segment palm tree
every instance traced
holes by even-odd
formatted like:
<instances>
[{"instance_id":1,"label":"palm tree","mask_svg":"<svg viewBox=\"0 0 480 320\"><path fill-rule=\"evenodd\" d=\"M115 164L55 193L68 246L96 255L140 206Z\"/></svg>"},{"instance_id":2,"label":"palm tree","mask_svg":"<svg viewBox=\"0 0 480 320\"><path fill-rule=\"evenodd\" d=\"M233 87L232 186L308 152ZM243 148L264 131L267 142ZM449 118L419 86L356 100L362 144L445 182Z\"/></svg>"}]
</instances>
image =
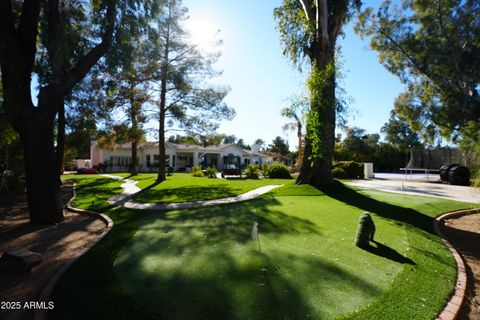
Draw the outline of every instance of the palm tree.
<instances>
[{"instance_id":1,"label":"palm tree","mask_svg":"<svg viewBox=\"0 0 480 320\"><path fill-rule=\"evenodd\" d=\"M309 101L307 97L303 96L297 96L293 98L291 103L289 107L286 107L281 110L281 115L294 121L285 124L282 128L284 132L289 131L296 131L298 140L298 155L296 165L296 167L300 167L303 156L303 136L304 122L305 116L308 111L309 107Z\"/></svg>"}]
</instances>

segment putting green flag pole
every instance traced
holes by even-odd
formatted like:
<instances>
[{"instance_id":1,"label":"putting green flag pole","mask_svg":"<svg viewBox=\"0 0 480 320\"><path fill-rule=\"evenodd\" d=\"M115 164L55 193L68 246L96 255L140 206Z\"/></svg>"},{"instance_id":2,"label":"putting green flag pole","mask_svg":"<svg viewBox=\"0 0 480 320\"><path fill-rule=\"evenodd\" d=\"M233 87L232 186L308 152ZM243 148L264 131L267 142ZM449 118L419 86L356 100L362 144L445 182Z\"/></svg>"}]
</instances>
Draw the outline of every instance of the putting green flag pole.
<instances>
[{"instance_id":1,"label":"putting green flag pole","mask_svg":"<svg viewBox=\"0 0 480 320\"><path fill-rule=\"evenodd\" d=\"M257 240L258 242L259 250L260 254L262 253L261 250L261 248L259 236L258 224L257 221L254 221L251 233L252 240Z\"/></svg>"}]
</instances>

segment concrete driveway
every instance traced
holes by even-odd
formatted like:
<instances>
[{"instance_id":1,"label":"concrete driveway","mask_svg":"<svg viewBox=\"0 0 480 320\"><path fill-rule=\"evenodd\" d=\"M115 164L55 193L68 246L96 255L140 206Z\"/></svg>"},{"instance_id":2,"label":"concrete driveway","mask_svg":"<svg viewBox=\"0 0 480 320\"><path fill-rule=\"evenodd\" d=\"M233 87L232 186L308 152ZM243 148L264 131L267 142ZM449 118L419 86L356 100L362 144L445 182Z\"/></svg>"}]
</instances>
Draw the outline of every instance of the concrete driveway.
<instances>
[{"instance_id":1,"label":"concrete driveway","mask_svg":"<svg viewBox=\"0 0 480 320\"><path fill-rule=\"evenodd\" d=\"M406 180L401 180L397 179L393 180L383 179L371 179L367 180L353 180L346 183L353 186L382 191L389 192L422 196L436 197L465 202L476 203L480 204L480 189L471 187L450 185L444 184L437 182L426 182Z\"/></svg>"}]
</instances>

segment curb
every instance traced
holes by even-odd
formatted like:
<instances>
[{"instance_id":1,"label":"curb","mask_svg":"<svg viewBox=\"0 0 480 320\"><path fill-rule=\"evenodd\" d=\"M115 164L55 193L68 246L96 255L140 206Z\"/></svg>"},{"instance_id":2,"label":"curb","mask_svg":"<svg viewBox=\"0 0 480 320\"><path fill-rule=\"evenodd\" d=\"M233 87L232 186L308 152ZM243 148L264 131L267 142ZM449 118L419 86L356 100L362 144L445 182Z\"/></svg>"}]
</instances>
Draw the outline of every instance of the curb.
<instances>
[{"instance_id":1,"label":"curb","mask_svg":"<svg viewBox=\"0 0 480 320\"><path fill-rule=\"evenodd\" d=\"M96 240L94 241L88 246L79 251L78 254L65 264L59 268L40 293L37 299L40 302L44 302L48 305L54 288L61 277L69 268L72 264L84 254L101 240L110 231L113 226L113 222L107 215L92 211L75 208L71 206L72 201L76 198L75 183L67 180L67 182L72 183L73 187L73 196L68 202L66 206L67 210L78 214L87 215L93 216L103 221L106 225L106 227ZM34 314L34 320L47 320L48 309L37 309Z\"/></svg>"},{"instance_id":2,"label":"curb","mask_svg":"<svg viewBox=\"0 0 480 320\"><path fill-rule=\"evenodd\" d=\"M435 219L434 226L435 231L437 234L448 248L452 254L455 260L457 268L457 279L454 292L442 311L439 314L436 318L436 320L456 320L464 300L467 286L467 277L464 260L457 249L447 240L444 234L441 230L441 228L444 224L444 219L452 218L475 213L480 213L480 209L477 208L444 213Z\"/></svg>"}]
</instances>

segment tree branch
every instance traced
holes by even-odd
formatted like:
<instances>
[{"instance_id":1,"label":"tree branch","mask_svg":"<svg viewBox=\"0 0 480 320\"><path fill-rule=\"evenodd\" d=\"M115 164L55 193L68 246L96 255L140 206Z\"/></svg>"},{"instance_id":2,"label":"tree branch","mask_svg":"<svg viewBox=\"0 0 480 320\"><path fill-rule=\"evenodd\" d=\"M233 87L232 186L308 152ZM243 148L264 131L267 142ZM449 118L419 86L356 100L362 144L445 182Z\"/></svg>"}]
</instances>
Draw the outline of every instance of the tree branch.
<instances>
[{"instance_id":1,"label":"tree branch","mask_svg":"<svg viewBox=\"0 0 480 320\"><path fill-rule=\"evenodd\" d=\"M314 13L313 9L312 0L300 0L301 3L306 16L309 22L310 21L314 21L315 17L314 18Z\"/></svg>"},{"instance_id":2,"label":"tree branch","mask_svg":"<svg viewBox=\"0 0 480 320\"><path fill-rule=\"evenodd\" d=\"M16 38L17 33L15 29L15 25L12 12L11 3L9 0L2 0L0 3L0 60L2 64L3 76L4 78L6 76L5 72L10 69L13 69L18 66L12 65L12 61L20 62L19 61L18 51L20 50L18 41L17 36Z\"/></svg>"},{"instance_id":3,"label":"tree branch","mask_svg":"<svg viewBox=\"0 0 480 320\"><path fill-rule=\"evenodd\" d=\"M42 1L36 0L24 0L22 7L22 12L19 23L18 28L18 35L22 49L24 61L26 69L25 72L31 73L34 64L36 52L37 44L38 27L38 23L40 11L40 5ZM1 1L4 2L5 0Z\"/></svg>"},{"instance_id":4,"label":"tree branch","mask_svg":"<svg viewBox=\"0 0 480 320\"><path fill-rule=\"evenodd\" d=\"M105 31L103 35L101 43L100 43L90 50L86 55L79 59L78 63L68 73L67 80L64 89L64 94L69 93L77 83L81 81L104 54L107 52L111 45L112 41L115 22L116 5L117 1L113 0L108 0L107 9L105 17L106 23Z\"/></svg>"},{"instance_id":5,"label":"tree branch","mask_svg":"<svg viewBox=\"0 0 480 320\"><path fill-rule=\"evenodd\" d=\"M343 24L343 20L344 20L348 10L348 0L343 0L341 1L337 1L335 4L336 8L332 22L330 25L330 32L329 30L330 35L330 39L336 39L340 31Z\"/></svg>"},{"instance_id":6,"label":"tree branch","mask_svg":"<svg viewBox=\"0 0 480 320\"><path fill-rule=\"evenodd\" d=\"M325 45L330 46L330 39L328 33L328 0L317 0L317 9L316 13L317 33L321 31L321 37L322 41Z\"/></svg>"},{"instance_id":7,"label":"tree branch","mask_svg":"<svg viewBox=\"0 0 480 320\"><path fill-rule=\"evenodd\" d=\"M20 40L25 40L27 29L27 16L31 16L35 21L34 12L26 4L23 8L26 16L22 17L22 28L23 34L21 38L15 27L15 21L10 0L0 0L0 65L2 72L2 81L4 89L4 103L7 114L10 119L18 118L18 116L29 108L21 110L13 107L13 104L18 103L23 107L32 106L30 86L30 75L33 68L33 64L35 53L35 48L29 50L33 50L33 56L30 51L26 56L24 51L28 51L23 48L24 43ZM30 45L35 44L37 31L35 28L32 35L33 40L27 43ZM30 6L33 3L29 2Z\"/></svg>"}]
</instances>

